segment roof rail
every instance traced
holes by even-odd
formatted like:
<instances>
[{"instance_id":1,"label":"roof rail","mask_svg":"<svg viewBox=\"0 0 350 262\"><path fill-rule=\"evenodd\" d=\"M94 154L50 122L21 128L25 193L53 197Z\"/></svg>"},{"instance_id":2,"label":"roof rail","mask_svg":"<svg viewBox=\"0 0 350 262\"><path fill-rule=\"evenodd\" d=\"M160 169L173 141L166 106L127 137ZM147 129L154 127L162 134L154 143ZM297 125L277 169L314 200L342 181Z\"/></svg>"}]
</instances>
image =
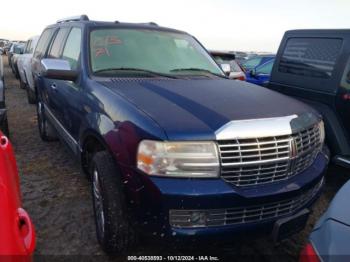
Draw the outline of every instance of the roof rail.
<instances>
[{"instance_id":1,"label":"roof rail","mask_svg":"<svg viewBox=\"0 0 350 262\"><path fill-rule=\"evenodd\" d=\"M154 22L146 22L144 23L143 21L142 23L138 23L138 24L143 25L149 25L154 26L158 26L158 24Z\"/></svg>"},{"instance_id":2,"label":"roof rail","mask_svg":"<svg viewBox=\"0 0 350 262\"><path fill-rule=\"evenodd\" d=\"M89 21L89 19L87 15L81 15L79 16L75 16L64 18L59 20L58 19L56 23L61 23L73 21Z\"/></svg>"}]
</instances>

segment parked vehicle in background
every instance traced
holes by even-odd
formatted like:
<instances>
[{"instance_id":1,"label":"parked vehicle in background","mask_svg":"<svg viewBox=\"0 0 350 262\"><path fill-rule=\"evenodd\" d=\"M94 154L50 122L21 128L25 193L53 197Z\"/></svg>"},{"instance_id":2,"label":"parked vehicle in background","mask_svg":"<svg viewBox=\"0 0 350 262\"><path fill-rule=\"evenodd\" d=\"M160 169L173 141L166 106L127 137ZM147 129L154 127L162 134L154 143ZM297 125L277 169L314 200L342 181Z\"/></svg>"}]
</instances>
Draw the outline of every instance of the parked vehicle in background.
<instances>
[{"instance_id":1,"label":"parked vehicle in background","mask_svg":"<svg viewBox=\"0 0 350 262\"><path fill-rule=\"evenodd\" d=\"M9 136L9 130L8 126L7 113L5 103L5 87L4 74L3 59L1 55L0 57L0 129L5 135Z\"/></svg>"},{"instance_id":2,"label":"parked vehicle in background","mask_svg":"<svg viewBox=\"0 0 350 262\"><path fill-rule=\"evenodd\" d=\"M273 54L269 55L255 55L245 61L243 61L241 65L245 71L246 72L248 72L263 64L264 64L270 60L274 59L275 57L275 55L271 55Z\"/></svg>"},{"instance_id":3,"label":"parked vehicle in background","mask_svg":"<svg viewBox=\"0 0 350 262\"><path fill-rule=\"evenodd\" d=\"M286 32L280 45L273 69L268 87L272 89L294 97L309 104L319 111L324 116L327 138L327 143L331 150L334 162L345 167L350 168L350 64L350 30L343 30L295 30Z\"/></svg>"},{"instance_id":4,"label":"parked vehicle in background","mask_svg":"<svg viewBox=\"0 0 350 262\"><path fill-rule=\"evenodd\" d=\"M15 76L18 80L19 78L19 73L17 64L17 60L19 56L23 54L24 50L25 44L21 43L17 44L14 44L11 59L11 66L12 72Z\"/></svg>"},{"instance_id":5,"label":"parked vehicle in background","mask_svg":"<svg viewBox=\"0 0 350 262\"><path fill-rule=\"evenodd\" d=\"M272 59L267 62L266 63L256 67L255 69L251 70L248 72L246 72L246 81L252 83L252 84L256 84L262 86L267 86L269 82L271 73L275 59Z\"/></svg>"},{"instance_id":6,"label":"parked vehicle in background","mask_svg":"<svg viewBox=\"0 0 350 262\"><path fill-rule=\"evenodd\" d=\"M233 52L235 55L235 61L240 65L243 61L247 60L248 56L248 53L240 51L235 51Z\"/></svg>"},{"instance_id":7,"label":"parked vehicle in background","mask_svg":"<svg viewBox=\"0 0 350 262\"><path fill-rule=\"evenodd\" d=\"M31 62L33 55L39 36L36 36L29 38L24 49L24 53L18 57L17 64L18 69L20 78L20 87L26 89L27 91L28 99L29 103L35 103L35 97L31 96L30 97L29 89L34 90L34 82L31 67Z\"/></svg>"},{"instance_id":8,"label":"parked vehicle in background","mask_svg":"<svg viewBox=\"0 0 350 262\"><path fill-rule=\"evenodd\" d=\"M50 141L59 136L80 161L82 169L91 177L93 202L98 240L106 252L112 253L124 250L134 243L138 232L159 236L165 239L207 237L234 238L241 233L268 236L272 233L275 243L304 228L311 207L320 194L328 161L327 151L323 147L324 134L322 118L314 109L298 101L267 89L241 81L228 80L218 65L195 38L184 32L158 26L152 22L139 24L91 21L85 16L58 21L44 30L38 42L32 61L32 67L38 95L37 109L39 134L43 141Z\"/></svg>"},{"instance_id":9,"label":"parked vehicle in background","mask_svg":"<svg viewBox=\"0 0 350 262\"><path fill-rule=\"evenodd\" d=\"M5 43L4 50L5 54L8 55L8 53L13 43L10 41L6 44Z\"/></svg>"},{"instance_id":10,"label":"parked vehicle in background","mask_svg":"<svg viewBox=\"0 0 350 262\"><path fill-rule=\"evenodd\" d=\"M235 60L235 54L230 52L220 51L209 51L212 56L214 59L219 65L228 64L230 65L230 69L229 78L232 79L245 81L246 77L245 74L242 69Z\"/></svg>"},{"instance_id":11,"label":"parked vehicle in background","mask_svg":"<svg viewBox=\"0 0 350 262\"><path fill-rule=\"evenodd\" d=\"M308 243L303 250L300 257L300 262L317 262L326 261L331 262L335 261L339 262L343 261L345 262L349 261L350 255L349 245L350 235L350 211L349 207L350 189L350 180L340 189L330 204L328 209L319 220L314 227L310 235Z\"/></svg>"},{"instance_id":12,"label":"parked vehicle in background","mask_svg":"<svg viewBox=\"0 0 350 262\"><path fill-rule=\"evenodd\" d=\"M34 227L28 214L22 207L19 183L19 179L13 149L8 139L0 132L0 208L1 212L0 221L0 256L6 261L32 261L31 258L35 248L35 236Z\"/></svg>"}]
</instances>

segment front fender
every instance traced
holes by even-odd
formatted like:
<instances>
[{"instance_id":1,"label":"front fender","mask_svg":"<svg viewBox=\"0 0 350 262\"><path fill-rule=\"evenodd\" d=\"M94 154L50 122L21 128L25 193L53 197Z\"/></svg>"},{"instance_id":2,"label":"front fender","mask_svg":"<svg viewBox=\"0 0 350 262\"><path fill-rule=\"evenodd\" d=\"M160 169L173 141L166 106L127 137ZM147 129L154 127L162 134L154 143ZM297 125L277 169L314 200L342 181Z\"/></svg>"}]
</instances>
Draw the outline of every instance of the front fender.
<instances>
[{"instance_id":1,"label":"front fender","mask_svg":"<svg viewBox=\"0 0 350 262\"><path fill-rule=\"evenodd\" d=\"M81 153L87 137L94 137L102 143L106 149L110 151L117 161L119 165L126 166L135 165L135 157L138 144L140 140L153 138L143 130L130 121L114 122L106 115L98 113L91 113L86 116L84 123L81 124L79 145Z\"/></svg>"}]
</instances>

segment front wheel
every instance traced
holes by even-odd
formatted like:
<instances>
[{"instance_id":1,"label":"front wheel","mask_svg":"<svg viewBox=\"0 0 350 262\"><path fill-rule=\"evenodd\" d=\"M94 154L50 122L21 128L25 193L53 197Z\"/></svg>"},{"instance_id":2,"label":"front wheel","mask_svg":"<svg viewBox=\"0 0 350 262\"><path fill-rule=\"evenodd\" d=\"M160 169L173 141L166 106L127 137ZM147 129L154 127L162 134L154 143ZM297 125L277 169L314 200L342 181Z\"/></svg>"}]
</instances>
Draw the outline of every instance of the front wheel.
<instances>
[{"instance_id":1,"label":"front wheel","mask_svg":"<svg viewBox=\"0 0 350 262\"><path fill-rule=\"evenodd\" d=\"M136 233L131 224L128 215L125 196L123 190L120 173L111 155L106 151L96 152L93 158L90 170L92 185L92 194L97 236L99 242L106 253L113 254L125 251L135 243L137 238Z\"/></svg>"},{"instance_id":2,"label":"front wheel","mask_svg":"<svg viewBox=\"0 0 350 262\"><path fill-rule=\"evenodd\" d=\"M44 110L44 105L40 102L38 102L37 107L37 120L38 124L39 134L42 140L46 142L53 141L57 140L55 133L51 124L47 121Z\"/></svg>"}]
</instances>

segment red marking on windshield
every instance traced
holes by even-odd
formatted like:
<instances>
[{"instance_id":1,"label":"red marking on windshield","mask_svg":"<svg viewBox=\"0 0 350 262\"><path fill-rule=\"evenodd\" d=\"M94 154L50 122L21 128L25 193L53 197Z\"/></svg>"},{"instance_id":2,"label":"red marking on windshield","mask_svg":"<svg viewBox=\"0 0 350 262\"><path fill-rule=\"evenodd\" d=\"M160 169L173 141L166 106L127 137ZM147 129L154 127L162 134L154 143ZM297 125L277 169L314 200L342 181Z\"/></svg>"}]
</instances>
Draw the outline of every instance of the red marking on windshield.
<instances>
[{"instance_id":1,"label":"red marking on windshield","mask_svg":"<svg viewBox=\"0 0 350 262\"><path fill-rule=\"evenodd\" d=\"M95 51L95 57L100 57L98 56L105 55L110 56L108 49L103 47L104 48L96 48Z\"/></svg>"},{"instance_id":2,"label":"red marking on windshield","mask_svg":"<svg viewBox=\"0 0 350 262\"><path fill-rule=\"evenodd\" d=\"M111 36L107 37L107 44L113 45L111 44L115 44L119 45L117 44L122 44L122 42L118 37L114 36Z\"/></svg>"}]
</instances>

